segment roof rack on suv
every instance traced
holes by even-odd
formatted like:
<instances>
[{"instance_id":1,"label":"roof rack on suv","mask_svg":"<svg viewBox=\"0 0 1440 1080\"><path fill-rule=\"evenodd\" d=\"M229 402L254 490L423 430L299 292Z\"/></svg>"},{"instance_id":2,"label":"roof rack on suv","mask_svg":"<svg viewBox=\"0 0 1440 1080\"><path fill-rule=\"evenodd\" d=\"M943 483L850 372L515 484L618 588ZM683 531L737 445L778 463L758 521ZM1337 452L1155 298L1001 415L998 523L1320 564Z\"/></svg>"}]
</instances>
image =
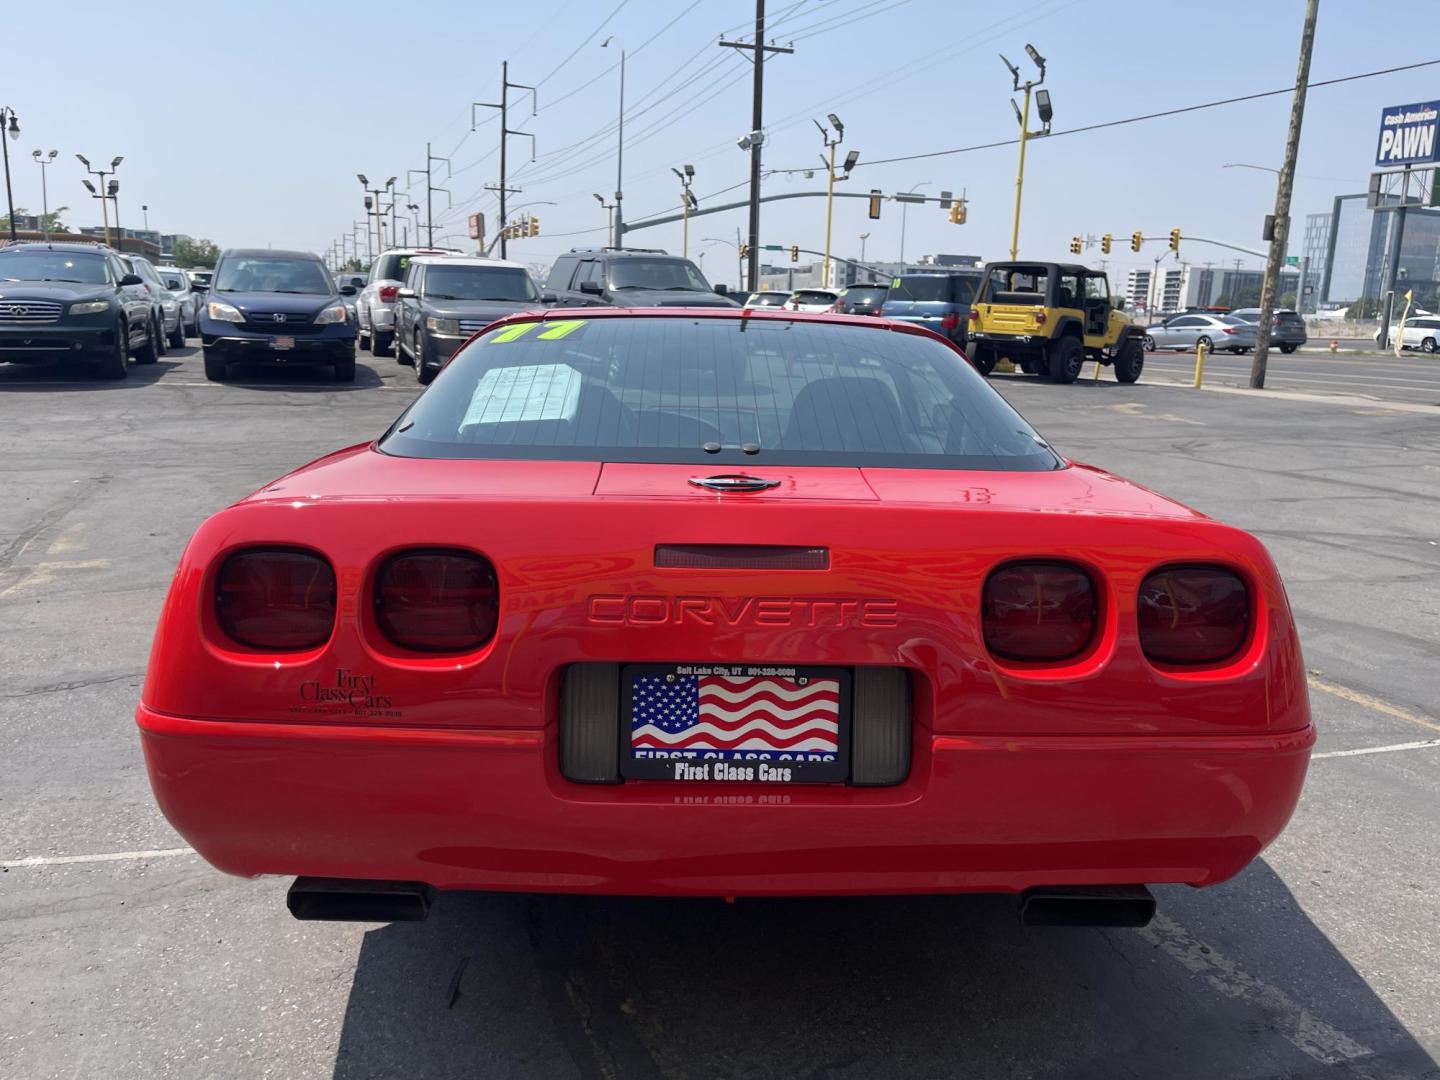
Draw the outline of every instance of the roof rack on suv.
<instances>
[{"instance_id":1,"label":"roof rack on suv","mask_svg":"<svg viewBox=\"0 0 1440 1080\"><path fill-rule=\"evenodd\" d=\"M611 246L602 246L598 247L571 247L571 253L587 253L610 252L655 254L668 255L667 251L663 249L656 249L629 247L623 248Z\"/></svg>"}]
</instances>

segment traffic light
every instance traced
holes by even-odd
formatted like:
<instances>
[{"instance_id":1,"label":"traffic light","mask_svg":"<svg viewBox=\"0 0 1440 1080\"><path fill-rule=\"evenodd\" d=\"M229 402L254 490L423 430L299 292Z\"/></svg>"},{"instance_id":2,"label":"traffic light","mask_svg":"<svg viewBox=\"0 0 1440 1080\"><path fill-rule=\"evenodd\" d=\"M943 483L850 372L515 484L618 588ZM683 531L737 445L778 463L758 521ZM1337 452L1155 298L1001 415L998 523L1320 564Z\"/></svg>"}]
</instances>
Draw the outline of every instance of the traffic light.
<instances>
[{"instance_id":1,"label":"traffic light","mask_svg":"<svg viewBox=\"0 0 1440 1080\"><path fill-rule=\"evenodd\" d=\"M1173 251L1179 251L1181 237L1181 229L1175 228L1170 231L1169 247Z\"/></svg>"},{"instance_id":2,"label":"traffic light","mask_svg":"<svg viewBox=\"0 0 1440 1080\"><path fill-rule=\"evenodd\" d=\"M792 263L798 263L800 253L798 245L792 245L790 249L790 254Z\"/></svg>"},{"instance_id":3,"label":"traffic light","mask_svg":"<svg viewBox=\"0 0 1440 1080\"><path fill-rule=\"evenodd\" d=\"M953 224L963 224L965 220L965 214L962 202L955 201L952 205L949 212L949 221Z\"/></svg>"},{"instance_id":4,"label":"traffic light","mask_svg":"<svg viewBox=\"0 0 1440 1080\"><path fill-rule=\"evenodd\" d=\"M1138 230L1132 233L1131 242L1131 248L1133 252L1140 252L1143 241L1143 237L1142 232Z\"/></svg>"},{"instance_id":5,"label":"traffic light","mask_svg":"<svg viewBox=\"0 0 1440 1080\"><path fill-rule=\"evenodd\" d=\"M741 243L739 246L739 258L744 259L748 257L749 251L749 246L745 243Z\"/></svg>"},{"instance_id":6,"label":"traffic light","mask_svg":"<svg viewBox=\"0 0 1440 1080\"><path fill-rule=\"evenodd\" d=\"M529 219L528 237L534 237L539 235L539 221L538 217L532 216Z\"/></svg>"},{"instance_id":7,"label":"traffic light","mask_svg":"<svg viewBox=\"0 0 1440 1080\"><path fill-rule=\"evenodd\" d=\"M1075 235L1072 239L1070 246L1071 253L1078 254L1082 252L1082 239L1080 235Z\"/></svg>"},{"instance_id":8,"label":"traffic light","mask_svg":"<svg viewBox=\"0 0 1440 1080\"><path fill-rule=\"evenodd\" d=\"M881 217L881 209L883 194L881 189L871 189L869 199L868 219L877 220Z\"/></svg>"},{"instance_id":9,"label":"traffic light","mask_svg":"<svg viewBox=\"0 0 1440 1080\"><path fill-rule=\"evenodd\" d=\"M1102 252L1106 255L1110 255L1112 248L1112 234L1107 233L1102 235L1101 244Z\"/></svg>"}]
</instances>

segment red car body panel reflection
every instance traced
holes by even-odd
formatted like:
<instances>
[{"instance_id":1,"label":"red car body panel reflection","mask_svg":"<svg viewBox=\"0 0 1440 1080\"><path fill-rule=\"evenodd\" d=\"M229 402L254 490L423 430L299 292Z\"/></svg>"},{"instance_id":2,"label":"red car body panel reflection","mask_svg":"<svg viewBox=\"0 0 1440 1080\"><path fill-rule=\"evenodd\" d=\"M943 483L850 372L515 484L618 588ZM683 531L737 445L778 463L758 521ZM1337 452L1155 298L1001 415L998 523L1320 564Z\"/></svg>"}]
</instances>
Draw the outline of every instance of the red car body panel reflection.
<instances>
[{"instance_id":1,"label":"red car body panel reflection","mask_svg":"<svg viewBox=\"0 0 1440 1080\"><path fill-rule=\"evenodd\" d=\"M161 617L137 719L153 786L166 817L209 861L226 872L423 881L440 888L716 895L1024 890L1038 885L1220 882L1238 872L1281 832L1298 799L1314 737L1294 623L1274 564L1257 539L1102 471L1076 464L1048 473L769 466L780 486L734 500L689 485L695 465L571 461L403 459L362 445L343 450L284 477L203 523L183 555ZM912 688L913 738L909 776L892 786L570 782L560 771L557 743L563 670L572 663L777 662L822 666L905 668ZM335 630L321 646L293 653L254 652L227 639L214 617L216 574L228 556L249 547L302 548L328 558L338 584ZM474 553L495 567L500 604L493 636L468 653L440 655L395 646L376 623L375 583L387 560L416 548ZM1060 561L1081 568L1096 588L1095 628L1080 653L1044 663L995 656L986 648L981 600L988 575L1009 563ZM1242 579L1252 606L1245 644L1220 663L1190 667L1152 663L1141 649L1136 610L1142 582L1159 568L1218 565ZM657 567L656 544L827 546L829 569L747 571Z\"/></svg>"}]
</instances>

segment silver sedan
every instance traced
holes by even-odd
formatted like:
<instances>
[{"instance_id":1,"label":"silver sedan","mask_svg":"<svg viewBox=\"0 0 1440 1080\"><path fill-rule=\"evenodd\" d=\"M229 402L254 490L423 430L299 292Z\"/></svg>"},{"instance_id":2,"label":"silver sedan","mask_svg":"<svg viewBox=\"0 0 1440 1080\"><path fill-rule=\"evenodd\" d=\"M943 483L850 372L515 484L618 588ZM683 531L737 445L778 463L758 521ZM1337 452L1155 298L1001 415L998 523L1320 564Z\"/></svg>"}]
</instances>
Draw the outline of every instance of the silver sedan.
<instances>
[{"instance_id":1,"label":"silver sedan","mask_svg":"<svg viewBox=\"0 0 1440 1080\"><path fill-rule=\"evenodd\" d=\"M1147 351L1162 349L1184 350L1197 348L1203 341L1209 350L1227 350L1233 353L1248 352L1256 347L1256 326L1234 316L1191 313L1174 317L1145 329L1144 346Z\"/></svg>"}]
</instances>

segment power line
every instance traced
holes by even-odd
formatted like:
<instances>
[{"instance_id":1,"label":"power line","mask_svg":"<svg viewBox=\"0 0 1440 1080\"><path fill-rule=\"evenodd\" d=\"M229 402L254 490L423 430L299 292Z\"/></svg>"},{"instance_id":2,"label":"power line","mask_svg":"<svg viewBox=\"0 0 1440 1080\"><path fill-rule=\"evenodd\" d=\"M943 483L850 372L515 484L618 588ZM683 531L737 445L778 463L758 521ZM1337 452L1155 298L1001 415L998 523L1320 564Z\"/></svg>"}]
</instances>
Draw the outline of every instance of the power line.
<instances>
[{"instance_id":1,"label":"power line","mask_svg":"<svg viewBox=\"0 0 1440 1080\"><path fill-rule=\"evenodd\" d=\"M610 23L619 12L628 4L629 0L621 0L616 6L584 40L563 60L554 68L536 83L537 88L544 85L551 78L561 70Z\"/></svg>"},{"instance_id":2,"label":"power line","mask_svg":"<svg viewBox=\"0 0 1440 1080\"><path fill-rule=\"evenodd\" d=\"M1160 118L1164 118L1224 106L1293 93L1296 88L1292 86L1259 92L1068 129L1052 131L1049 138L1101 130ZM1018 144L1018 137L970 146L859 162L855 168L946 156ZM1422 68L1440 64L1440 58L1326 80L1309 82L1305 85L1311 89L1339 84Z\"/></svg>"}]
</instances>

